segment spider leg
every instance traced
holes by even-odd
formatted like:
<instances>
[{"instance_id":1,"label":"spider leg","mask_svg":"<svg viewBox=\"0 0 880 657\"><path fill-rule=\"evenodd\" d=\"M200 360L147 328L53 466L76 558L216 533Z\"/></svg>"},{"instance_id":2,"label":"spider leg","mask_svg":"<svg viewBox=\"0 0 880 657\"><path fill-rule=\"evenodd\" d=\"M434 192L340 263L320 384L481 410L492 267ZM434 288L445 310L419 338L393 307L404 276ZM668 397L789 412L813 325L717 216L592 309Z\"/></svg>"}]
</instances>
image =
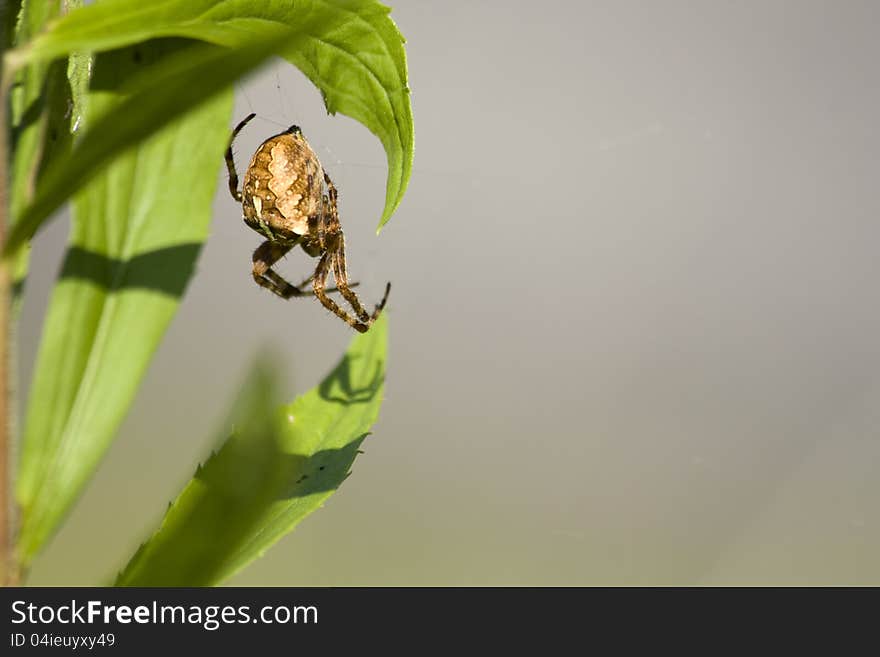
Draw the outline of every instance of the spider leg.
<instances>
[{"instance_id":1,"label":"spider leg","mask_svg":"<svg viewBox=\"0 0 880 657\"><path fill-rule=\"evenodd\" d=\"M324 180L327 187L332 210L336 215L337 201L338 197L338 193L337 189L325 170L324 175Z\"/></svg>"},{"instance_id":2,"label":"spider leg","mask_svg":"<svg viewBox=\"0 0 880 657\"><path fill-rule=\"evenodd\" d=\"M240 122L232 132L226 152L225 157L228 174L228 184L231 195L238 202L242 202L242 194L238 187L239 181L235 166L232 148L234 140L241 130L256 116L253 112Z\"/></svg>"},{"instance_id":3,"label":"spider leg","mask_svg":"<svg viewBox=\"0 0 880 657\"><path fill-rule=\"evenodd\" d=\"M336 232L339 228L338 209L337 203L338 193L336 188L326 171L323 174L324 181L327 186L327 194L322 196L322 209L317 224L317 237L322 250L327 250L327 234Z\"/></svg>"},{"instance_id":4,"label":"spider leg","mask_svg":"<svg viewBox=\"0 0 880 657\"><path fill-rule=\"evenodd\" d=\"M317 234L317 240L320 252L326 251L326 234L328 230L330 222L328 218L329 216L328 210L329 206L328 195L322 195L322 208L316 224Z\"/></svg>"},{"instance_id":5,"label":"spider leg","mask_svg":"<svg viewBox=\"0 0 880 657\"><path fill-rule=\"evenodd\" d=\"M272 270L271 266L287 253L296 243L284 244L267 240L256 249L253 255L253 278L257 284L271 291L275 294L285 299L289 299L293 297L311 296L313 291L305 291L291 284L278 274Z\"/></svg>"},{"instance_id":6,"label":"spider leg","mask_svg":"<svg viewBox=\"0 0 880 657\"><path fill-rule=\"evenodd\" d=\"M338 190L325 170L324 179L328 191L327 198L329 205L326 230L333 235L332 240L328 246L328 250L331 254L334 277L340 292L358 316L362 325L365 324L368 328L384 309L390 290L390 283L387 284L382 300L375 307L371 315L367 313L356 294L351 290L356 284L348 284L344 235L341 229L338 214Z\"/></svg>"},{"instance_id":7,"label":"spider leg","mask_svg":"<svg viewBox=\"0 0 880 657\"><path fill-rule=\"evenodd\" d=\"M314 294L324 306L357 331L363 333L367 331L369 327L368 323L360 322L343 309L333 300L327 296L324 288L327 278L330 272L332 255L329 251L322 255L316 268L315 274L313 278L313 284Z\"/></svg>"},{"instance_id":8,"label":"spider leg","mask_svg":"<svg viewBox=\"0 0 880 657\"><path fill-rule=\"evenodd\" d=\"M314 274L311 274L301 282L294 287L302 288L311 282L314 278ZM331 293L339 291L337 287L326 288L324 292ZM349 284L349 288L353 288L359 286L359 282L354 282ZM309 290L308 292L304 292L304 294L313 295L313 291Z\"/></svg>"},{"instance_id":9,"label":"spider leg","mask_svg":"<svg viewBox=\"0 0 880 657\"><path fill-rule=\"evenodd\" d=\"M370 321L371 323L376 320L384 308L386 304L390 292L391 286L390 280L386 285L385 291L381 300L379 304L376 305L372 314L370 317Z\"/></svg>"},{"instance_id":10,"label":"spider leg","mask_svg":"<svg viewBox=\"0 0 880 657\"><path fill-rule=\"evenodd\" d=\"M351 306L357 315L361 322L370 323L370 316L364 308L357 296L350 288L346 269L344 235L341 231L335 237L334 242L330 250L331 254L331 258L336 284L341 294Z\"/></svg>"}]
</instances>

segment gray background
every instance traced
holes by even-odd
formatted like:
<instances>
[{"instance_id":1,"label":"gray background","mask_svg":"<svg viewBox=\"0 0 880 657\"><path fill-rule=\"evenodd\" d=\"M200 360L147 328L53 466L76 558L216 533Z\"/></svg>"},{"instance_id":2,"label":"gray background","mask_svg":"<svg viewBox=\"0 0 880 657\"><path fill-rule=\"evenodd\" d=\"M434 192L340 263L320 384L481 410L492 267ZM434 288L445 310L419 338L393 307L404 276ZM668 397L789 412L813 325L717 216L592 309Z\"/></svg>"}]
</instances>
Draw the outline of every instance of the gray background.
<instances>
[{"instance_id":1,"label":"gray background","mask_svg":"<svg viewBox=\"0 0 880 657\"><path fill-rule=\"evenodd\" d=\"M751 584L880 583L880 440L880 315L877 291L878 201L880 8L877 2L401 2L392 14L407 38L417 136L414 174L402 206L379 238L373 234L384 198L385 159L378 141L348 117L326 117L318 94L297 71L278 61L238 88L236 118L257 111L238 148L240 167L260 140L293 122L301 125L339 186L352 274L366 299L377 300L385 280L393 280L389 371L382 417L349 479L329 503L232 584ZM33 584L90 584L111 575L155 523L215 437L252 357L267 343L282 349L290 397L314 384L332 365L351 336L350 330L308 299L285 303L256 288L249 276L250 253L260 239L243 225L220 177L213 228L197 273L115 445L67 524L33 568ZM27 383L48 291L58 265L67 225L59 220L38 241L22 325L22 371ZM293 279L307 272L311 263L297 255L281 266Z\"/></svg>"}]
</instances>

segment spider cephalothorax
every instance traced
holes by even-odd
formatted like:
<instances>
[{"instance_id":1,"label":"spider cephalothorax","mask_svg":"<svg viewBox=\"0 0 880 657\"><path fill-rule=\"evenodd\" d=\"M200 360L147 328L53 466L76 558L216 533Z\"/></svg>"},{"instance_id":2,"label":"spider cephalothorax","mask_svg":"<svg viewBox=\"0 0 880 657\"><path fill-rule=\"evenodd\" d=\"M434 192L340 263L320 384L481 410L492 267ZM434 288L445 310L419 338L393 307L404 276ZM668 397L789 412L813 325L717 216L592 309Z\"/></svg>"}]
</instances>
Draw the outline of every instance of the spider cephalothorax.
<instances>
[{"instance_id":1,"label":"spider cephalothorax","mask_svg":"<svg viewBox=\"0 0 880 657\"><path fill-rule=\"evenodd\" d=\"M256 115L250 114L233 130L226 154L230 191L234 199L242 203L244 221L247 225L267 238L253 253L253 277L258 284L285 299L301 296L316 296L324 306L360 332L366 332L384 308L390 289L388 282L383 298L371 314L367 312L352 289L347 277L344 237L338 217L337 190L298 127L293 125L287 130L264 141L254 154L245 173L243 187L240 192L232 152L232 144L237 134ZM272 269L272 265L298 244L308 255L319 258L315 272L298 286L292 285ZM354 310L354 317L327 295L326 280L332 270L338 291ZM312 290L299 289L310 281Z\"/></svg>"}]
</instances>

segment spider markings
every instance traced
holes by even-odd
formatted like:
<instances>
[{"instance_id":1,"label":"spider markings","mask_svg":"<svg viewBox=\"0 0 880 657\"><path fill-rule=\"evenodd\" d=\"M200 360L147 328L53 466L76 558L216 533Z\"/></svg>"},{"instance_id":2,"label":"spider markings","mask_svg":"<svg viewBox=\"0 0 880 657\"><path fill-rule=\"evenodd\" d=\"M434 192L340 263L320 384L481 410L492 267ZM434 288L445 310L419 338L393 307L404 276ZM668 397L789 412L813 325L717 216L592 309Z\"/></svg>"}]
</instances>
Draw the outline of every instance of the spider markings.
<instances>
[{"instance_id":1,"label":"spider markings","mask_svg":"<svg viewBox=\"0 0 880 657\"><path fill-rule=\"evenodd\" d=\"M285 299L314 295L328 309L359 332L366 332L384 308L390 291L390 282L386 286L384 296L371 314L366 311L348 281L344 238L338 215L336 188L298 127L293 126L263 142L252 157L244 176L244 183L241 192L232 152L233 141L245 125L256 116L252 113L239 123L232 132L226 154L229 188L232 198L241 203L245 224L267 238L253 253L253 277L257 284ZM310 256L319 258L314 273L297 286L291 284L273 270L272 266L297 244ZM327 296L326 281L332 271L338 290L354 311L352 315ZM312 290L300 289L311 280Z\"/></svg>"}]
</instances>

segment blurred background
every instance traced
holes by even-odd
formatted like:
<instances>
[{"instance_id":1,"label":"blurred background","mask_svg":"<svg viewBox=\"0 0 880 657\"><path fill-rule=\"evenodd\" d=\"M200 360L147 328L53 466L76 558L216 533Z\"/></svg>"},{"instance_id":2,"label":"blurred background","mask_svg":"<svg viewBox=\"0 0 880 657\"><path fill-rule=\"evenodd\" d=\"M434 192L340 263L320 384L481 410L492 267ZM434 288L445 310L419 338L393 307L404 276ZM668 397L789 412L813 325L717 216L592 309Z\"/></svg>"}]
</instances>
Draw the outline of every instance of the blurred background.
<instances>
[{"instance_id":1,"label":"blurred background","mask_svg":"<svg viewBox=\"0 0 880 657\"><path fill-rule=\"evenodd\" d=\"M351 273L366 303L378 300L386 280L392 280L389 369L381 418L341 491L231 585L880 584L880 301L877 294L880 182L880 5L875 2L499 2L400 0L391 14L406 37L416 130L416 165L405 201L378 238L374 232L384 201L386 159L377 139L348 117L327 117L319 94L297 70L279 60L238 86L234 123L250 111L259 113L237 144L240 171L259 142L293 123L301 126L338 185ZM112 450L66 524L33 568L32 584L84 585L107 582L156 523L218 435L225 434L224 418L255 355L269 344L281 350L288 399L308 389L332 368L353 332L311 300L282 302L252 283L249 256L260 241L227 193L219 162L214 224L193 281ZM20 330L23 389L27 391L43 313L66 239L67 218L61 218L38 238ZM294 254L280 268L293 279L308 274L313 262Z\"/></svg>"}]
</instances>

